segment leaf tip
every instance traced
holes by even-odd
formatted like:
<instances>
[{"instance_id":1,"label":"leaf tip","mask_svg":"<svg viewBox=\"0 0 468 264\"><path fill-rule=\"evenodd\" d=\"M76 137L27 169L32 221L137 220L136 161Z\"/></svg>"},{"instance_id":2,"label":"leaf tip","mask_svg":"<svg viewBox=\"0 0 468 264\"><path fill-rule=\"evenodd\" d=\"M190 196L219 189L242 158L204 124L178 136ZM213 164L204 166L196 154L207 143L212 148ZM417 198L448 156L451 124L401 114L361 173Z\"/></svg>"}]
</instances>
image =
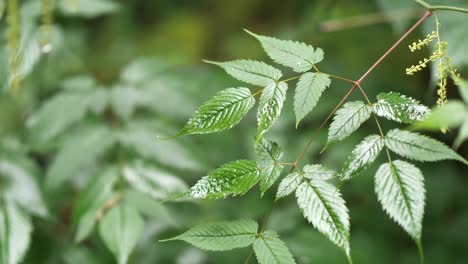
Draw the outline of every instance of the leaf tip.
<instances>
[{"instance_id":1,"label":"leaf tip","mask_svg":"<svg viewBox=\"0 0 468 264\"><path fill-rule=\"evenodd\" d=\"M247 29L244 28L243 30L250 35L258 39L259 35L256 34L252 32Z\"/></svg>"},{"instance_id":2,"label":"leaf tip","mask_svg":"<svg viewBox=\"0 0 468 264\"><path fill-rule=\"evenodd\" d=\"M174 135L166 137L157 136L157 139L160 140L169 140L182 136L189 134L187 127L182 128L179 132L178 132Z\"/></svg>"},{"instance_id":3,"label":"leaf tip","mask_svg":"<svg viewBox=\"0 0 468 264\"><path fill-rule=\"evenodd\" d=\"M178 236L174 237L165 239L161 239L157 241L163 243L165 242L168 242L176 240L178 240Z\"/></svg>"},{"instance_id":4,"label":"leaf tip","mask_svg":"<svg viewBox=\"0 0 468 264\"><path fill-rule=\"evenodd\" d=\"M204 62L210 64L216 64L214 65L218 64L218 62L204 59L201 60Z\"/></svg>"}]
</instances>

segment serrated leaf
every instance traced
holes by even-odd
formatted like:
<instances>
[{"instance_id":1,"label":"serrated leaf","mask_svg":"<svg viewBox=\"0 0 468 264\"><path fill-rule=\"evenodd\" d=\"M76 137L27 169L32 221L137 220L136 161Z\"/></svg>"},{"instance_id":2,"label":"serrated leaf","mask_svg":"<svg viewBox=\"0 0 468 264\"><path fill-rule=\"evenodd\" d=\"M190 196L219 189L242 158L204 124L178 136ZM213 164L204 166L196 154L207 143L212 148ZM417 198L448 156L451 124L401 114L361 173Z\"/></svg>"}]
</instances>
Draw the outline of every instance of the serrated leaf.
<instances>
[{"instance_id":1,"label":"serrated leaf","mask_svg":"<svg viewBox=\"0 0 468 264\"><path fill-rule=\"evenodd\" d=\"M403 123L411 124L416 121L420 121L424 119L431 111L425 106L421 104L416 100L410 97L405 96L395 92L390 92L388 93L380 93L377 97L378 101L373 104L373 110L376 115L398 122Z\"/></svg>"},{"instance_id":2,"label":"serrated leaf","mask_svg":"<svg viewBox=\"0 0 468 264\"><path fill-rule=\"evenodd\" d=\"M233 61L224 62L220 62L206 61L206 62L217 65L221 67L229 74L233 77L241 81L255 85L262 86L266 86L278 81L282 76L281 71L265 63L260 61L248 60L235 60Z\"/></svg>"},{"instance_id":3,"label":"serrated leaf","mask_svg":"<svg viewBox=\"0 0 468 264\"><path fill-rule=\"evenodd\" d=\"M135 209L122 205L117 205L108 212L101 221L99 225L100 236L104 241L106 245L114 255L119 264L123 264L128 263L128 259L136 244L140 235L143 230L144 224L143 220Z\"/></svg>"},{"instance_id":4,"label":"serrated leaf","mask_svg":"<svg viewBox=\"0 0 468 264\"><path fill-rule=\"evenodd\" d=\"M415 133L396 129L389 131L385 137L385 145L391 150L401 156L418 161L434 161L450 159L457 160L467 164L466 160L444 144L434 139Z\"/></svg>"},{"instance_id":5,"label":"serrated leaf","mask_svg":"<svg viewBox=\"0 0 468 264\"><path fill-rule=\"evenodd\" d=\"M302 171L305 178L317 180L322 180L324 181L329 180L337 176L336 172L323 166L319 164L309 164L304 166Z\"/></svg>"},{"instance_id":6,"label":"serrated leaf","mask_svg":"<svg viewBox=\"0 0 468 264\"><path fill-rule=\"evenodd\" d=\"M154 198L155 199L165 199L176 194L187 191L188 187L181 179L170 173L154 166L144 163L140 161L136 161L124 167L122 171L123 175L127 181L133 188Z\"/></svg>"},{"instance_id":7,"label":"serrated leaf","mask_svg":"<svg viewBox=\"0 0 468 264\"><path fill-rule=\"evenodd\" d=\"M266 230L254 241L253 248L258 261L261 264L292 264L296 263L292 255L286 245L279 237L275 232L270 230Z\"/></svg>"},{"instance_id":8,"label":"serrated leaf","mask_svg":"<svg viewBox=\"0 0 468 264\"><path fill-rule=\"evenodd\" d=\"M324 90L330 86L331 81L328 75L321 73L306 73L301 76L296 87L294 99L294 109L296 117L296 128L300 121L315 107L321 96Z\"/></svg>"},{"instance_id":9,"label":"serrated leaf","mask_svg":"<svg viewBox=\"0 0 468 264\"><path fill-rule=\"evenodd\" d=\"M260 98L259 103L257 114L258 129L257 138L260 139L263 134L267 132L280 115L284 102L286 98L286 93L288 86L284 81L279 83L275 83L270 85L265 88Z\"/></svg>"},{"instance_id":10,"label":"serrated leaf","mask_svg":"<svg viewBox=\"0 0 468 264\"><path fill-rule=\"evenodd\" d=\"M219 92L212 99L201 106L194 114L182 130L177 133L174 137L190 134L204 134L217 132L229 129L238 124L241 120L253 106L255 104L255 100L249 89L241 87L239 88L229 88Z\"/></svg>"},{"instance_id":11,"label":"serrated leaf","mask_svg":"<svg viewBox=\"0 0 468 264\"><path fill-rule=\"evenodd\" d=\"M384 140L381 136L377 135L371 135L366 138L354 148L351 154L346 161L343 167L341 176L343 180L348 180L352 178L360 173L368 167L377 158L384 146Z\"/></svg>"},{"instance_id":12,"label":"serrated leaf","mask_svg":"<svg viewBox=\"0 0 468 264\"><path fill-rule=\"evenodd\" d=\"M241 219L242 220L226 221L214 223L203 224L192 228L186 232L176 237L163 241L178 240L182 240L204 250L217 251L222 251L231 250L237 248L247 247L253 243L257 235L258 225L255 221L251 220Z\"/></svg>"},{"instance_id":13,"label":"serrated leaf","mask_svg":"<svg viewBox=\"0 0 468 264\"><path fill-rule=\"evenodd\" d=\"M296 189L302 181L302 177L300 176L298 172L294 172L289 174L280 182L278 189L276 197L276 200L280 199L289 195L296 190Z\"/></svg>"},{"instance_id":14,"label":"serrated leaf","mask_svg":"<svg viewBox=\"0 0 468 264\"><path fill-rule=\"evenodd\" d=\"M389 216L402 226L405 231L417 242L421 239L422 221L424 212L425 198L424 178L420 170L412 164L399 160L395 160L390 163L386 163L380 166L376 173L375 184L375 190L382 206Z\"/></svg>"},{"instance_id":15,"label":"serrated leaf","mask_svg":"<svg viewBox=\"0 0 468 264\"><path fill-rule=\"evenodd\" d=\"M296 193L297 202L305 218L311 223L323 234L330 240L344 251L348 257L350 256L349 233L350 226L349 219L348 210L346 207L345 202L338 189L334 186L326 182L318 180L309 180L311 181L304 182L297 188Z\"/></svg>"},{"instance_id":16,"label":"serrated leaf","mask_svg":"<svg viewBox=\"0 0 468 264\"><path fill-rule=\"evenodd\" d=\"M275 142L269 141L271 140L261 139L259 143L256 146L256 152L259 160L258 161L260 177L260 189L263 195L274 183L278 178L284 168L284 166L278 163L281 158L283 154L281 147Z\"/></svg>"},{"instance_id":17,"label":"serrated leaf","mask_svg":"<svg viewBox=\"0 0 468 264\"><path fill-rule=\"evenodd\" d=\"M359 128L370 116L372 112L372 108L360 101L345 103L335 114L329 130L328 137L328 144L338 141L342 140L347 137Z\"/></svg>"},{"instance_id":18,"label":"serrated leaf","mask_svg":"<svg viewBox=\"0 0 468 264\"><path fill-rule=\"evenodd\" d=\"M2 206L0 206L0 263L5 264L17 264L21 262L25 255L29 247L31 238L32 224L28 216L25 214L11 201L6 200Z\"/></svg>"},{"instance_id":19,"label":"serrated leaf","mask_svg":"<svg viewBox=\"0 0 468 264\"><path fill-rule=\"evenodd\" d=\"M304 72L309 70L317 63L323 60L324 54L323 50L319 48L315 49L311 46L301 42L286 40L282 40L270 37L258 35L246 30L246 32L258 39L267 54L271 59L280 64L292 68L296 72Z\"/></svg>"},{"instance_id":20,"label":"serrated leaf","mask_svg":"<svg viewBox=\"0 0 468 264\"><path fill-rule=\"evenodd\" d=\"M12 201L30 213L44 217L48 215L48 210L47 208L37 181L38 177L38 168L29 160L11 155L2 154L0 157L0 181L4 182L4 186L2 186L2 196Z\"/></svg>"},{"instance_id":21,"label":"serrated leaf","mask_svg":"<svg viewBox=\"0 0 468 264\"><path fill-rule=\"evenodd\" d=\"M112 147L115 142L115 138L113 133L108 127L102 126L91 126L77 131L65 141L48 170L45 184L47 191L54 191L74 175L80 171L80 169L93 162Z\"/></svg>"},{"instance_id":22,"label":"serrated leaf","mask_svg":"<svg viewBox=\"0 0 468 264\"><path fill-rule=\"evenodd\" d=\"M254 186L259 181L259 171L256 162L247 160L238 160L226 164L211 172L206 176L202 178L193 186L189 192L192 197L197 198L202 198L215 199L224 198L230 195L235 196L244 194Z\"/></svg>"}]
</instances>

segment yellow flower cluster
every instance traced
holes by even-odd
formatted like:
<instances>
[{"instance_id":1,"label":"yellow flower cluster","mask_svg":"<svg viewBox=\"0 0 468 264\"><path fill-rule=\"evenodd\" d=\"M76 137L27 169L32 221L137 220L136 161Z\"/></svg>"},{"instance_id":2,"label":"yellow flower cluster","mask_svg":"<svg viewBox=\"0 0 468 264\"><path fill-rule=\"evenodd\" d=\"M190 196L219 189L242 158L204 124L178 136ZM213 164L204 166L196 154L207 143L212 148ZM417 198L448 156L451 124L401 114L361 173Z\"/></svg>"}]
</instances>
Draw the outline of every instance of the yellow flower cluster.
<instances>
[{"instance_id":1,"label":"yellow flower cluster","mask_svg":"<svg viewBox=\"0 0 468 264\"><path fill-rule=\"evenodd\" d=\"M430 62L434 62L446 56L447 52L446 50L447 42L438 42L436 45L435 51L433 52L429 58L425 58L417 64L410 67L406 69L406 74L409 75L415 75L413 74L420 71L424 68L426 68L428 63Z\"/></svg>"},{"instance_id":2,"label":"yellow flower cluster","mask_svg":"<svg viewBox=\"0 0 468 264\"><path fill-rule=\"evenodd\" d=\"M427 35L425 39L421 40L418 40L418 42L413 42L410 46L409 44L409 49L413 52L418 51L416 50L421 50L421 48L426 46L428 45L437 38L437 34L436 31L432 31L431 33Z\"/></svg>"}]
</instances>

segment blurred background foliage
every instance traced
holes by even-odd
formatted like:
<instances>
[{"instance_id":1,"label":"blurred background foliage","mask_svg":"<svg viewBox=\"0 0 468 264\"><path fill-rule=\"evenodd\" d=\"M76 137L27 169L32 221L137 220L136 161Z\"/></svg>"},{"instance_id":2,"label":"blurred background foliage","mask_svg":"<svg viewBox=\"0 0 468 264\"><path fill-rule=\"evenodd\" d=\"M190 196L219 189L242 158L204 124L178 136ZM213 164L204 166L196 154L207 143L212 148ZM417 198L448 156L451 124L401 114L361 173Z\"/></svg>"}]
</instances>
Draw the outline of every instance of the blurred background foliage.
<instances>
[{"instance_id":1,"label":"blurred background foliage","mask_svg":"<svg viewBox=\"0 0 468 264\"><path fill-rule=\"evenodd\" d=\"M249 252L245 250L217 253L203 252L181 242L158 243L163 239L202 222L243 218L262 219L274 198L274 188L261 198L257 189L242 197L216 201L182 201L161 205L158 201L185 189L210 170L233 159L254 158L252 140L256 131L255 118L252 113L235 128L219 134L183 137L170 141L159 141L158 137L174 134L200 104L224 88L241 85L218 68L201 63L202 59L224 61L238 58L267 59L256 41L241 29L246 28L259 34L303 41L325 49L325 59L320 66L323 71L357 79L399 36L423 11L411 1L375 0L329 0L311 1L247 0L231 1L209 0L199 1L177 0L56 0L47 42L53 50L46 53L41 38L41 0L19 1L21 9L20 73L23 77L19 92L13 94L10 89L6 33L8 28L4 11L6 1L2 1L0 71L3 90L0 95L0 189L3 205L13 204L25 233L31 232L30 244L23 263L115 263L112 253L105 245L95 224L95 214L106 213L102 206L115 197L120 206L130 210L143 220L137 244L128 263L241 263ZM466 263L468 259L468 182L466 167L453 160L438 163L418 164L426 178L427 200L423 237L427 263ZM372 175L377 168L373 167L342 188L350 211L352 252L355 263L419 263L416 248L409 237L381 211L374 193ZM383 91L398 91L418 99L430 106L435 105L436 97L430 69L412 77L404 74L404 69L430 53L428 49L412 55L406 46L434 29L436 22L431 18L387 59L363 84L371 98ZM279 203L273 214L270 228L277 231L300 263L346 263L344 255L302 218L291 197ZM270 133L270 137L278 141L285 151L284 160L293 161L313 131L346 92L349 84L334 81L317 107L296 131L291 99L287 101L282 116ZM443 12L441 35L449 44L449 54L464 77L468 76L468 16ZM377 130L370 122L348 139L319 154L326 140L326 131L322 132L304 160L339 170L353 147L365 136ZM457 125L444 135L437 130L429 132L433 137L452 145L458 132ZM463 89L451 84L448 90L449 100L462 100ZM468 146L462 144L457 151L466 157ZM14 241L20 248L28 241ZM465 1L450 1L465 6ZM356 92L350 100L361 97ZM392 15L389 21L382 12Z\"/></svg>"}]
</instances>

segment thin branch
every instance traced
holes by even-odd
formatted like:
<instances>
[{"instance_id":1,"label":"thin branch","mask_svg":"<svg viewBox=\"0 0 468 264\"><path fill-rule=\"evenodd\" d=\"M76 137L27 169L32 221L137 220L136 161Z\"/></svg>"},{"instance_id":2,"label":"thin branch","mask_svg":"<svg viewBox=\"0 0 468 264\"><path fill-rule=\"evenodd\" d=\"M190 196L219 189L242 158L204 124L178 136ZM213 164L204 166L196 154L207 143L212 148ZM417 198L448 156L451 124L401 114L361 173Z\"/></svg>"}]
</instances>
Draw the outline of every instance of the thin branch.
<instances>
[{"instance_id":1,"label":"thin branch","mask_svg":"<svg viewBox=\"0 0 468 264\"><path fill-rule=\"evenodd\" d=\"M96 214L96 220L99 221L103 218L107 211L108 211L114 207L122 200L123 196L124 195L120 192L118 192L118 193L105 202L103 205Z\"/></svg>"},{"instance_id":2,"label":"thin branch","mask_svg":"<svg viewBox=\"0 0 468 264\"><path fill-rule=\"evenodd\" d=\"M426 2L422 0L415 0L416 4L417 3L426 9L430 11L442 10L449 11L453 11L457 12L468 13L468 9L464 8L451 6L441 5L437 5L433 6Z\"/></svg>"},{"instance_id":3,"label":"thin branch","mask_svg":"<svg viewBox=\"0 0 468 264\"><path fill-rule=\"evenodd\" d=\"M347 18L326 21L320 24L320 30L323 32L332 32L366 26L372 25L405 19L416 17L418 17L422 14L421 10L415 9L402 9L389 11L356 16L351 17Z\"/></svg>"},{"instance_id":4,"label":"thin branch","mask_svg":"<svg viewBox=\"0 0 468 264\"><path fill-rule=\"evenodd\" d=\"M432 15L431 11L426 11L422 17L404 34L370 67L357 81L353 81L345 78L340 78L338 79L350 81L354 84L353 85L332 111L314 132L304 148L301 151L294 163L293 163L289 172L290 173L295 170L310 146L313 142L318 134L330 119L333 115L341 106L356 88L360 86L361 82L399 45L417 28L428 18ZM266 215L262 224L261 231L265 229L267 225L276 203L276 199L272 205L270 209ZM249 260L251 255L249 254L247 261ZM318 69L314 68L318 71L319 73Z\"/></svg>"}]
</instances>

